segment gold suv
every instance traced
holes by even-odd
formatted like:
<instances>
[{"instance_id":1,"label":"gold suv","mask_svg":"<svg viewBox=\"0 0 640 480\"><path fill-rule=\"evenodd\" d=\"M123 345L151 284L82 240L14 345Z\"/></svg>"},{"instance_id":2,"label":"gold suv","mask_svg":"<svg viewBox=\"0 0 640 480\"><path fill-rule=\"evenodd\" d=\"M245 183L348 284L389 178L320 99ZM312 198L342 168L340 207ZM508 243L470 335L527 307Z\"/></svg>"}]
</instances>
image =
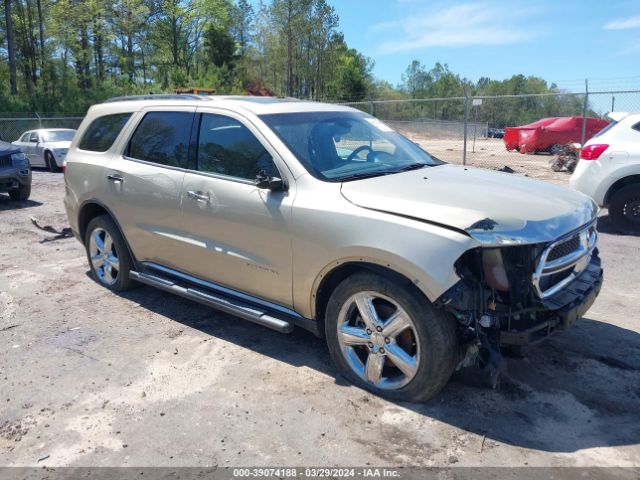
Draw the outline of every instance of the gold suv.
<instances>
[{"instance_id":1,"label":"gold suv","mask_svg":"<svg viewBox=\"0 0 640 480\"><path fill-rule=\"evenodd\" d=\"M90 108L67 155L65 207L75 236L85 245L93 276L100 284L117 293L142 283L182 296L287 334L297 325L325 338L338 371L357 385L392 399L418 401L429 399L445 385L455 368L477 365L495 381L501 364L500 350L538 342L559 329L567 328L591 306L603 283L596 243L596 205L586 196L557 186L513 175L451 165L441 162L372 116L348 107L275 98L156 95L118 98Z\"/></svg>"}]
</instances>

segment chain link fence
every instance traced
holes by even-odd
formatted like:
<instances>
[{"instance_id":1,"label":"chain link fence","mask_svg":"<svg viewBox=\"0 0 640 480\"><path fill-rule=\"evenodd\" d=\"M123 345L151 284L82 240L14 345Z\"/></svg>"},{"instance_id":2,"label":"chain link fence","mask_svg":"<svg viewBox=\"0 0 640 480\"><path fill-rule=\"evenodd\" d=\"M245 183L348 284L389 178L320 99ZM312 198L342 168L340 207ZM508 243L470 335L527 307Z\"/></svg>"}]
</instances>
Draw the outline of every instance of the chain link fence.
<instances>
[{"instance_id":1,"label":"chain link fence","mask_svg":"<svg viewBox=\"0 0 640 480\"><path fill-rule=\"evenodd\" d=\"M608 124L606 114L612 111L640 112L640 90L622 90L575 93L561 93L390 100L341 103L370 113L419 144L433 155L447 162L515 173L566 185L579 154L579 146Z\"/></svg>"},{"instance_id":2,"label":"chain link fence","mask_svg":"<svg viewBox=\"0 0 640 480\"><path fill-rule=\"evenodd\" d=\"M83 113L75 115L50 113L46 114L30 113L20 113L16 114L0 113L0 138L5 141L12 142L18 140L23 133L30 130L52 128L60 128L77 129L84 117Z\"/></svg>"},{"instance_id":3,"label":"chain link fence","mask_svg":"<svg viewBox=\"0 0 640 480\"><path fill-rule=\"evenodd\" d=\"M341 103L367 112L382 120L417 143L436 157L451 163L511 172L564 184L568 182L571 167L572 149L563 146L574 143L573 158L577 161L579 147L607 124L606 113L611 112L640 112L640 89L575 93L556 93L490 96L379 100ZM0 114L0 137L10 142L18 139L24 131L42 128L78 128L84 115L42 114L36 113Z\"/></svg>"}]
</instances>

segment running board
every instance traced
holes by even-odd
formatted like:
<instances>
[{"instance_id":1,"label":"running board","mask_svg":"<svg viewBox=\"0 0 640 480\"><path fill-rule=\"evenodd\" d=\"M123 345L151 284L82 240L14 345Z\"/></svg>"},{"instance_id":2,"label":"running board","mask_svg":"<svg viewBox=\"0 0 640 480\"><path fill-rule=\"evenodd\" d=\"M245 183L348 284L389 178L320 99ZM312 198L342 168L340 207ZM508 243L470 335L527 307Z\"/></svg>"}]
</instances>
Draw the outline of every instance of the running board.
<instances>
[{"instance_id":1,"label":"running board","mask_svg":"<svg viewBox=\"0 0 640 480\"><path fill-rule=\"evenodd\" d=\"M281 333L292 333L294 325L291 321L275 317L269 313L262 309L256 308L246 303L231 299L185 284L181 284L171 279L152 274L130 271L130 277L137 281L183 297L197 302L277 331Z\"/></svg>"}]
</instances>

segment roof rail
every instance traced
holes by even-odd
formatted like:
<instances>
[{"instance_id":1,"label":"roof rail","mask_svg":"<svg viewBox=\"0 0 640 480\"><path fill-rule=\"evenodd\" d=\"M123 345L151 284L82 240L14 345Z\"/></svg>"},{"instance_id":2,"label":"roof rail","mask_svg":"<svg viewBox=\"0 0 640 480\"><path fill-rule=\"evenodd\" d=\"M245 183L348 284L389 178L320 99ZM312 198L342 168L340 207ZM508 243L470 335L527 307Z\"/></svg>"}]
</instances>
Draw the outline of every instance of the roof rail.
<instances>
[{"instance_id":1,"label":"roof rail","mask_svg":"<svg viewBox=\"0 0 640 480\"><path fill-rule=\"evenodd\" d=\"M108 99L103 103L110 103L126 101L147 100L202 100L206 98L200 95L186 94L147 94L145 95L139 95L123 96L113 97Z\"/></svg>"}]
</instances>

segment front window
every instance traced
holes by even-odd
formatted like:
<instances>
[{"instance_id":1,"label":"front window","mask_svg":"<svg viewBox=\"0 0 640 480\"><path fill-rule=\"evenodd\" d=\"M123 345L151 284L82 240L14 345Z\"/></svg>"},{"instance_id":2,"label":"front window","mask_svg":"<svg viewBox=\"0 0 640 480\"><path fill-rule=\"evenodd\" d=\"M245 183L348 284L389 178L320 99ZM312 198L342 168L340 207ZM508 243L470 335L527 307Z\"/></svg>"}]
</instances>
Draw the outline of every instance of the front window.
<instances>
[{"instance_id":1,"label":"front window","mask_svg":"<svg viewBox=\"0 0 640 480\"><path fill-rule=\"evenodd\" d=\"M199 171L207 172L249 180L254 180L261 170L271 176L279 176L271 156L260 142L247 127L234 119L216 114L203 114L200 126L197 167Z\"/></svg>"},{"instance_id":2,"label":"front window","mask_svg":"<svg viewBox=\"0 0 640 480\"><path fill-rule=\"evenodd\" d=\"M47 131L42 133L43 137L43 141L48 142L68 142L72 141L75 134L75 130L63 130L59 131Z\"/></svg>"},{"instance_id":3,"label":"front window","mask_svg":"<svg viewBox=\"0 0 640 480\"><path fill-rule=\"evenodd\" d=\"M278 136L296 156L306 169L317 178L327 181L338 182L402 172L408 170L437 165L443 163L428 154L412 142L375 118L360 112L305 112L300 113L268 114L260 117Z\"/></svg>"}]
</instances>

